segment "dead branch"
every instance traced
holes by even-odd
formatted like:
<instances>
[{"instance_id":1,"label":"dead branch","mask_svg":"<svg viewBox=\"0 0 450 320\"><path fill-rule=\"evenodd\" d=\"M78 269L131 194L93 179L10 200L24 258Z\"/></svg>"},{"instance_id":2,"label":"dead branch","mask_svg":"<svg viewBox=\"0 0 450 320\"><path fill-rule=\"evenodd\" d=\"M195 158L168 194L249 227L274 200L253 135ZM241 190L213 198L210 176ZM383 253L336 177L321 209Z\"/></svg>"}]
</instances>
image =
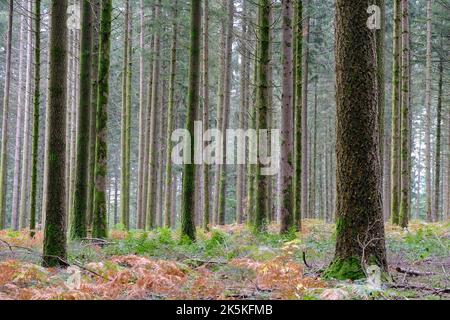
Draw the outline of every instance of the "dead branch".
<instances>
[{"instance_id":1,"label":"dead branch","mask_svg":"<svg viewBox=\"0 0 450 320\"><path fill-rule=\"evenodd\" d=\"M397 267L395 270L398 272L406 275L415 277L420 276L430 276L435 274L431 272L422 272L408 269L404 269L400 267Z\"/></svg>"}]
</instances>

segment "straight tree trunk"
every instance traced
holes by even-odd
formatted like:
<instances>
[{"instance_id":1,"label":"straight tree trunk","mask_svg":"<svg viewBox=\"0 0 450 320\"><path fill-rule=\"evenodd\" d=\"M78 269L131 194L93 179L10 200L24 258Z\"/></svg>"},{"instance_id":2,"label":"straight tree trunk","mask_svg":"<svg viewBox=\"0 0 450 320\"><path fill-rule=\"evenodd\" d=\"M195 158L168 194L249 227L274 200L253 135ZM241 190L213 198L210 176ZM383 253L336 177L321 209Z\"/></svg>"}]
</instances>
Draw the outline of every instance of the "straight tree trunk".
<instances>
[{"instance_id":1,"label":"straight tree trunk","mask_svg":"<svg viewBox=\"0 0 450 320\"><path fill-rule=\"evenodd\" d=\"M88 230L92 232L93 212L93 204L95 184L94 182L95 162L96 124L96 116L98 96L98 77L99 55L99 45L100 13L100 0L91 1L92 11L92 42L91 46L92 50L91 52L92 56L91 73L91 100L89 124L89 166L88 189L87 204Z\"/></svg>"},{"instance_id":2,"label":"straight tree trunk","mask_svg":"<svg viewBox=\"0 0 450 320\"><path fill-rule=\"evenodd\" d=\"M408 225L409 219L409 198L411 179L410 167L409 160L411 151L410 150L409 113L410 105L410 85L409 74L410 70L409 63L409 12L408 8L409 4L409 0L402 0L402 77L401 118L401 195L399 219L400 226L405 229Z\"/></svg>"},{"instance_id":3,"label":"straight tree trunk","mask_svg":"<svg viewBox=\"0 0 450 320\"><path fill-rule=\"evenodd\" d=\"M30 236L34 237L36 229L37 193L38 166L39 138L40 101L41 96L40 92L41 72L40 68L41 66L41 51L40 53L41 45L41 0L36 0L34 10L34 35L35 39L34 54L34 93L33 110L32 139L33 137L32 146L32 156L31 179L30 208L30 222L29 226L30 230Z\"/></svg>"},{"instance_id":4,"label":"straight tree trunk","mask_svg":"<svg viewBox=\"0 0 450 320\"><path fill-rule=\"evenodd\" d=\"M303 5L302 1L296 1L295 6L294 40L295 44L294 53L295 74L294 103L294 126L295 130L294 135L294 154L295 158L294 163L294 220L298 229L301 230L301 226L302 212L301 207L302 197L301 199L302 191L301 179L302 175L302 101L303 103L302 94L302 81L303 77L302 72L303 67L302 63L303 51Z\"/></svg>"},{"instance_id":5,"label":"straight tree trunk","mask_svg":"<svg viewBox=\"0 0 450 320\"><path fill-rule=\"evenodd\" d=\"M188 95L186 127L191 137L194 137L194 122L199 100L200 57L201 18L201 0L191 0L191 8L190 47L189 82ZM195 173L196 167L192 162L184 164L182 193L181 226L182 236L185 236L192 240L196 240L196 233L193 214L195 202ZM194 141L192 141L190 148L192 157L194 154Z\"/></svg>"},{"instance_id":6,"label":"straight tree trunk","mask_svg":"<svg viewBox=\"0 0 450 320\"><path fill-rule=\"evenodd\" d=\"M268 0L259 0L259 12L258 35L259 41L258 50L258 62L257 66L258 70L257 95L257 127L258 131L267 129L268 125L269 101L268 93L269 81L269 65L270 29L270 18L271 2ZM258 150L258 163L256 167L255 185L256 183L255 230L257 232L265 231L267 222L268 212L267 204L269 177L262 174L262 157L261 150ZM258 146L261 146L259 134L258 136Z\"/></svg>"},{"instance_id":7,"label":"straight tree trunk","mask_svg":"<svg viewBox=\"0 0 450 320\"><path fill-rule=\"evenodd\" d=\"M432 0L427 0L427 21L426 54L426 69L425 82L426 86L425 91L425 115L426 119L425 124L425 163L426 205L426 218L430 223L433 219L432 214L432 201L431 178L431 139L430 135L431 129L431 87L432 75L431 76L432 69Z\"/></svg>"},{"instance_id":8,"label":"straight tree trunk","mask_svg":"<svg viewBox=\"0 0 450 320\"><path fill-rule=\"evenodd\" d=\"M146 115L145 86L145 37L146 33L145 31L146 27L145 14L145 0L140 0L140 11L139 9L140 21L139 48L140 49L139 62L139 144L138 167L138 176L137 199L137 221L138 229L142 227L143 201L144 169L145 148L146 140L145 142L146 122L145 123Z\"/></svg>"},{"instance_id":9,"label":"straight tree trunk","mask_svg":"<svg viewBox=\"0 0 450 320\"><path fill-rule=\"evenodd\" d=\"M204 22L203 29L203 101L203 118L202 118L204 130L208 130L210 125L209 120L209 50L209 0L204 0L203 17ZM210 184L209 165L204 162L202 166L203 175L202 173L203 185L203 228L207 231L209 227L210 221L210 192L209 194Z\"/></svg>"},{"instance_id":10,"label":"straight tree trunk","mask_svg":"<svg viewBox=\"0 0 450 320\"><path fill-rule=\"evenodd\" d=\"M310 18L309 12L307 12L304 18L303 24L302 69L302 117L301 121L302 133L302 163L301 186L301 208L302 214L308 214L308 140L308 106L309 62L309 40ZM309 10L309 0L305 0L303 5L305 10Z\"/></svg>"},{"instance_id":11,"label":"straight tree trunk","mask_svg":"<svg viewBox=\"0 0 450 320\"><path fill-rule=\"evenodd\" d=\"M221 22L221 29L220 48L219 65L220 65L217 88L218 87L217 97L216 120L217 129L222 129L224 101L225 93L224 93L226 65L226 19L222 17ZM220 153L215 157L218 161L215 166L214 196L213 217L213 224L215 225L219 223L220 199L220 187L222 164L223 158L224 156L222 148L220 148ZM225 11L226 4L223 0L222 5Z\"/></svg>"},{"instance_id":12,"label":"straight tree trunk","mask_svg":"<svg viewBox=\"0 0 450 320\"><path fill-rule=\"evenodd\" d=\"M395 0L394 5L394 20L393 43L393 66L392 95L392 130L391 175L391 216L393 224L399 224L399 220L400 200L399 195L400 187L399 183L400 171L401 170L399 161L400 151L400 103L401 99L400 92L400 71L401 62L400 64L401 41L400 35L401 31L401 0Z\"/></svg>"},{"instance_id":13,"label":"straight tree trunk","mask_svg":"<svg viewBox=\"0 0 450 320\"><path fill-rule=\"evenodd\" d=\"M246 107L246 92L247 64L248 54L246 41L249 40L245 38L247 33L247 4L244 0L242 6L242 16L241 20L242 30L240 48L241 54L240 77L240 103L238 115L238 129L245 129L245 113L247 112ZM245 164L238 164L237 167L236 196L236 223L240 225L243 221L244 209L243 211L244 194L245 172ZM240 147L245 147L245 145Z\"/></svg>"},{"instance_id":14,"label":"straight tree trunk","mask_svg":"<svg viewBox=\"0 0 450 320\"><path fill-rule=\"evenodd\" d=\"M49 114L48 141L47 170L45 173L48 182L45 190L46 196L46 220L44 236L43 257L43 264L47 267L64 266L67 254L66 243L66 201L65 194L66 190L65 171L65 148L66 144L65 137L65 117L67 105L66 93L67 77L67 0L52 0L51 5L51 26L50 41L49 98L48 109Z\"/></svg>"},{"instance_id":15,"label":"straight tree trunk","mask_svg":"<svg viewBox=\"0 0 450 320\"><path fill-rule=\"evenodd\" d=\"M129 198L130 194L129 183L129 169L130 163L128 157L129 152L128 135L130 128L128 127L131 108L128 102L129 100L129 94L130 84L128 80L129 78L129 72L132 72L129 68L129 61L131 61L131 57L129 57L130 48L130 5L129 0L126 0L125 5L124 32L123 64L122 85L122 109L121 140L121 215L121 222L127 231L130 227L129 214Z\"/></svg>"},{"instance_id":16,"label":"straight tree trunk","mask_svg":"<svg viewBox=\"0 0 450 320\"><path fill-rule=\"evenodd\" d=\"M387 267L382 209L380 163L379 154L377 77L374 33L367 27L367 3L356 3L352 0L336 0L335 40L336 62L337 135L337 242L334 261L326 272L326 277L341 279L356 279L365 277L364 268L366 264L377 264L383 272L387 272Z\"/></svg>"},{"instance_id":17,"label":"straight tree trunk","mask_svg":"<svg viewBox=\"0 0 450 320\"><path fill-rule=\"evenodd\" d=\"M440 177L441 173L441 139L442 141L441 134L442 130L441 126L442 120L442 112L443 82L443 63L441 58L439 65L439 74L438 91L437 114L436 136L435 159L435 166L434 175L435 173L434 182L434 194L435 192L434 198L433 221L440 221L440 212L439 208L440 202L440 190L441 181Z\"/></svg>"},{"instance_id":18,"label":"straight tree trunk","mask_svg":"<svg viewBox=\"0 0 450 320\"><path fill-rule=\"evenodd\" d=\"M98 96L96 122L97 124L96 136L95 179L94 204L94 211L92 236L96 238L107 238L107 216L106 199L107 177L107 126L108 114L109 90L110 58L111 38L112 0L102 0L101 12L99 58L98 85Z\"/></svg>"},{"instance_id":19,"label":"straight tree trunk","mask_svg":"<svg viewBox=\"0 0 450 320\"><path fill-rule=\"evenodd\" d=\"M227 28L225 64L224 85L224 94L222 124L221 129L223 134L222 147L223 164L220 171L219 199L218 216L220 225L225 225L226 219L226 200L227 178L227 167L226 163L227 143L225 133L229 126L229 119L232 84L232 57L234 12L234 0L228 0L227 15Z\"/></svg>"},{"instance_id":20,"label":"straight tree trunk","mask_svg":"<svg viewBox=\"0 0 450 320\"><path fill-rule=\"evenodd\" d=\"M150 117L149 154L148 179L147 189L146 218L146 230L152 229L155 225L156 211L156 202L157 179L156 180L157 172L156 158L157 146L157 123L158 115L157 113L159 97L158 92L159 88L160 70L160 30L157 28L154 39L154 58L153 65L152 88ZM161 0L158 0L155 10L155 21L159 21L161 16Z\"/></svg>"},{"instance_id":21,"label":"straight tree trunk","mask_svg":"<svg viewBox=\"0 0 450 320\"><path fill-rule=\"evenodd\" d=\"M170 68L169 91L169 98L167 116L167 145L165 185L164 212L164 225L166 228L170 228L172 224L171 218L172 214L171 210L172 206L171 202L172 198L171 192L170 192L173 181L172 166L171 151L173 147L173 143L171 138L172 132L174 128L175 86L177 67L178 19L178 2L175 0L172 8L173 12L172 20L172 36L171 59Z\"/></svg>"},{"instance_id":22,"label":"straight tree trunk","mask_svg":"<svg viewBox=\"0 0 450 320\"><path fill-rule=\"evenodd\" d=\"M24 121L23 120L23 115L25 111L25 105L22 100L24 96L23 87L23 69L25 52L24 47L26 30L25 30L27 22L25 18L26 12L20 14L19 48L19 58L18 77L17 100L16 123L15 145L14 164L13 191L12 201L11 228L16 231L19 230L19 221L20 195L21 187L20 189L21 167L21 158L23 146L22 147ZM27 4L22 0L20 5L24 12Z\"/></svg>"},{"instance_id":23,"label":"straight tree trunk","mask_svg":"<svg viewBox=\"0 0 450 320\"><path fill-rule=\"evenodd\" d=\"M312 127L313 133L312 132L313 138L311 142L311 148L312 152L311 158L312 158L310 170L311 174L310 179L311 179L310 184L310 190L309 194L310 202L309 206L310 218L316 218L316 188L317 184L316 180L317 158L317 130L318 128L317 123L318 119L317 112L317 105L318 101L317 92L317 77L315 80L314 104L313 109L313 129Z\"/></svg>"},{"instance_id":24,"label":"straight tree trunk","mask_svg":"<svg viewBox=\"0 0 450 320\"><path fill-rule=\"evenodd\" d=\"M293 37L292 21L293 13L293 4L291 0L282 0L282 56L283 70L282 93L281 128L281 137L282 141L281 148L281 169L280 173L281 179L280 209L281 223L280 229L281 233L287 233L293 225L294 220L293 213L293 180L294 170L293 166L294 152L294 145L293 136L294 132L293 105L293 91L294 87L293 76L293 47L292 43Z\"/></svg>"},{"instance_id":25,"label":"straight tree trunk","mask_svg":"<svg viewBox=\"0 0 450 320\"><path fill-rule=\"evenodd\" d=\"M31 135L30 130L31 101L31 93L32 63L33 31L31 26L32 24L32 16L28 13L33 12L33 6L31 1L27 1L27 8L28 16L26 20L27 28L27 51L25 89L24 114L25 113L23 128L23 135L24 139L23 142L22 165L21 189L20 196L19 219L19 230L25 229L28 225L28 209L27 202L29 198L30 166L29 168L30 158L30 139Z\"/></svg>"},{"instance_id":26,"label":"straight tree trunk","mask_svg":"<svg viewBox=\"0 0 450 320\"><path fill-rule=\"evenodd\" d=\"M72 221L70 231L70 237L73 239L81 239L87 237L87 216L88 204L87 200L88 194L89 162L89 134L90 125L89 121L91 104L91 69L92 57L91 53L92 49L92 8L89 0L82 0L82 14L80 75L80 96L78 108L78 112L77 129L78 133L77 138L77 152L75 184Z\"/></svg>"}]
</instances>

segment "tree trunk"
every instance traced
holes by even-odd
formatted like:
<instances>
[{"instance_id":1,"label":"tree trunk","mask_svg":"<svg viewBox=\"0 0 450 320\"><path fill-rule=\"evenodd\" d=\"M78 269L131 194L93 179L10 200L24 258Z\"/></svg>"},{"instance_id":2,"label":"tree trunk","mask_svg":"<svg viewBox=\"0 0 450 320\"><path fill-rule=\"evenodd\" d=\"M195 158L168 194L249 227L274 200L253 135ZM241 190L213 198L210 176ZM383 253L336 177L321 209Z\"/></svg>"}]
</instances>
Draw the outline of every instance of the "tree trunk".
<instances>
[{"instance_id":1,"label":"tree trunk","mask_svg":"<svg viewBox=\"0 0 450 320\"><path fill-rule=\"evenodd\" d=\"M410 85L409 74L410 70L409 63L409 21L408 0L402 0L402 74L401 121L401 196L399 218L399 223L402 228L406 228L408 226L409 216L409 196L411 180L410 165L409 160L411 151L410 150L409 114L410 94Z\"/></svg>"},{"instance_id":2,"label":"tree trunk","mask_svg":"<svg viewBox=\"0 0 450 320\"><path fill-rule=\"evenodd\" d=\"M229 119L232 84L232 56L234 13L234 0L228 0L227 18L226 45L224 84L224 99L222 112L223 112L221 129L223 134L222 141L222 148L223 164L220 171L219 200L218 212L219 224L221 225L225 225L226 219L226 200L227 178L227 167L226 162L227 146L227 142L225 133L229 126Z\"/></svg>"},{"instance_id":3,"label":"tree trunk","mask_svg":"<svg viewBox=\"0 0 450 320\"><path fill-rule=\"evenodd\" d=\"M295 45L294 51L295 55L294 59L295 69L295 88L294 107L294 129L295 127L294 138L295 142L294 151L295 158L294 163L294 218L296 226L300 231L301 227L301 220L302 216L301 203L302 187L301 183L302 171L302 101L303 103L302 94L302 71L303 67L302 63L303 51L303 26L303 6L302 1L296 1L295 8L294 39Z\"/></svg>"},{"instance_id":4,"label":"tree trunk","mask_svg":"<svg viewBox=\"0 0 450 320\"><path fill-rule=\"evenodd\" d=\"M270 28L270 10L271 2L267 0L259 0L259 22L258 39L259 37L258 54L259 60L257 65L258 71L257 94L257 127L258 131L267 129L268 125L269 101L268 93L269 81L269 64ZM258 134L258 163L256 167L256 174L255 178L256 182L255 231L264 231L266 228L268 213L267 205L269 177L262 174L262 156L260 148L260 138Z\"/></svg>"},{"instance_id":5,"label":"tree trunk","mask_svg":"<svg viewBox=\"0 0 450 320\"><path fill-rule=\"evenodd\" d=\"M201 18L201 0L191 0L191 8L190 47L189 84L188 94L187 115L186 127L191 137L194 137L194 122L199 100L200 57ZM193 213L195 202L195 174L196 166L192 163L184 163L182 192L181 227L182 235L195 241L196 235ZM190 148L192 157L194 154L194 141L192 141Z\"/></svg>"},{"instance_id":6,"label":"tree trunk","mask_svg":"<svg viewBox=\"0 0 450 320\"><path fill-rule=\"evenodd\" d=\"M240 75L240 104L238 114L238 129L245 129L245 115L247 111L246 108L246 99L247 91L246 93L247 64L248 54L246 41L249 40L245 38L247 33L247 3L243 0L242 9L241 27L242 29L240 47L241 54ZM243 211L244 191L245 175L245 164L238 164L237 167L236 196L236 224L242 224L244 212ZM242 146L245 150L245 146Z\"/></svg>"},{"instance_id":7,"label":"tree trunk","mask_svg":"<svg viewBox=\"0 0 450 320\"><path fill-rule=\"evenodd\" d=\"M202 118L204 130L208 130L210 125L209 120L209 9L209 0L204 0L203 17L204 22L203 31L203 103L203 118ZM209 188L210 184L209 179L210 179L209 170L210 169L209 165L203 162L202 174L203 184L203 228L207 231L209 227L210 221L210 197Z\"/></svg>"},{"instance_id":8,"label":"tree trunk","mask_svg":"<svg viewBox=\"0 0 450 320\"><path fill-rule=\"evenodd\" d=\"M23 142L22 165L21 190L20 196L19 219L19 230L25 229L28 225L28 209L27 202L29 198L30 166L29 168L30 160L30 139L31 135L30 130L31 101L31 91L32 65L33 61L32 52L33 43L32 42L33 37L32 22L32 18L29 14L26 20L27 27L27 50L25 90L24 112L25 114L23 126L23 134L24 138ZM33 12L33 6L31 1L27 1L27 12Z\"/></svg>"},{"instance_id":9,"label":"tree trunk","mask_svg":"<svg viewBox=\"0 0 450 320\"><path fill-rule=\"evenodd\" d=\"M66 203L65 194L66 190L65 171L65 124L67 84L67 0L52 0L51 5L50 63L49 94L48 113L49 111L49 125L47 165L47 170L46 174L48 183L45 190L46 196L46 220L44 237L43 262L46 267L64 266L67 254L66 245Z\"/></svg>"},{"instance_id":10,"label":"tree trunk","mask_svg":"<svg viewBox=\"0 0 450 320\"><path fill-rule=\"evenodd\" d=\"M39 140L39 130L40 108L40 93L41 71L40 69L41 65L41 55L40 51L41 47L41 28L41 0L36 0L35 3L34 14L35 18L34 23L35 48L34 57L34 93L32 135L33 140L32 143L32 156L31 179L30 210L30 222L29 226L30 230L30 236L34 237L36 229L37 193L38 164Z\"/></svg>"},{"instance_id":11,"label":"tree trunk","mask_svg":"<svg viewBox=\"0 0 450 320\"><path fill-rule=\"evenodd\" d=\"M130 145L128 144L129 122L131 107L129 103L129 94L130 84L128 80L131 71L129 67L129 61L131 61L131 57L129 57L131 39L130 38L130 5L129 0L126 0L125 5L124 32L123 62L122 83L122 102L121 145L121 204L121 223L127 231L130 227L129 207L129 198L130 194L129 183L129 169L130 163L128 157Z\"/></svg>"},{"instance_id":12,"label":"tree trunk","mask_svg":"<svg viewBox=\"0 0 450 320\"><path fill-rule=\"evenodd\" d=\"M283 69L282 92L281 129L281 165L280 169L281 183L280 206L281 224L280 229L281 233L287 233L293 225L293 179L294 171L293 164L294 152L293 132L294 128L293 115L293 48L292 44L293 36L292 22L293 10L293 5L291 0L282 0L282 55Z\"/></svg>"},{"instance_id":13,"label":"tree trunk","mask_svg":"<svg viewBox=\"0 0 450 320\"><path fill-rule=\"evenodd\" d=\"M19 48L19 58L18 77L17 100L16 123L15 145L14 164L13 188L12 205L12 211L11 228L16 231L19 230L19 215L20 194L21 190L20 185L21 170L22 140L23 128L24 126L23 115L25 111L24 104L22 100L24 96L23 87L23 75L24 53L25 35L26 31L25 29L27 21L25 19L26 12L20 14ZM20 4L23 11L25 11L26 5L24 0L22 0Z\"/></svg>"},{"instance_id":14,"label":"tree trunk","mask_svg":"<svg viewBox=\"0 0 450 320\"><path fill-rule=\"evenodd\" d=\"M92 236L96 238L106 238L107 234L107 216L106 199L107 177L107 126L108 114L109 90L110 58L111 38L112 0L102 0L100 30L99 62L98 83L98 96L96 121L97 125L96 135L95 180L94 207L94 215Z\"/></svg>"},{"instance_id":15,"label":"tree trunk","mask_svg":"<svg viewBox=\"0 0 450 320\"><path fill-rule=\"evenodd\" d=\"M306 17L304 17L303 27L302 66L302 117L301 121L302 133L302 163L301 186L301 208L302 214L308 214L308 140L308 86L309 82L308 78L309 74L309 33L310 25L309 0L305 0L303 5L306 11Z\"/></svg>"},{"instance_id":16,"label":"tree trunk","mask_svg":"<svg viewBox=\"0 0 450 320\"><path fill-rule=\"evenodd\" d=\"M98 77L99 55L99 36L100 22L99 24L100 16L100 0L91 1L92 11L92 37L91 52L92 56L91 71L91 101L89 123L89 170L88 185L87 208L87 217L88 229L92 231L93 213L94 188L95 156L96 130L96 116L98 96Z\"/></svg>"},{"instance_id":17,"label":"tree trunk","mask_svg":"<svg viewBox=\"0 0 450 320\"><path fill-rule=\"evenodd\" d=\"M434 184L435 184L434 191L434 198L433 221L440 221L440 212L439 208L440 202L440 186L441 182L440 178L441 172L441 138L442 108L443 86L443 63L442 58L439 64L439 74L438 91L437 114L436 137L435 157Z\"/></svg>"},{"instance_id":18,"label":"tree trunk","mask_svg":"<svg viewBox=\"0 0 450 320\"><path fill-rule=\"evenodd\" d=\"M140 20L139 49L140 49L139 62L139 144L138 167L137 205L137 228L142 228L143 201L144 169L145 148L146 140L145 142L146 122L145 123L146 115L145 86L144 84L145 80L145 33L146 26L145 15L145 0L140 0L140 12L139 10Z\"/></svg>"},{"instance_id":19,"label":"tree trunk","mask_svg":"<svg viewBox=\"0 0 450 320\"><path fill-rule=\"evenodd\" d=\"M221 22L221 36L220 40L219 73L217 88L217 100L216 117L217 119L216 124L218 130L222 129L223 125L223 115L224 101L225 93L224 93L226 65L226 19L222 17ZM220 187L222 164L223 158L224 156L222 148L218 148L220 149L220 153L216 155L217 162L215 166L214 196L213 217L213 224L215 225L219 223L220 199ZM223 0L222 5L225 11L225 3ZM220 146L221 142L217 142Z\"/></svg>"},{"instance_id":20,"label":"tree trunk","mask_svg":"<svg viewBox=\"0 0 450 320\"><path fill-rule=\"evenodd\" d=\"M154 39L154 57L153 66L152 89L150 117L149 154L148 179L147 189L146 218L146 230L152 229L155 225L156 211L155 213L156 205L156 191L157 185L156 181L157 169L156 162L157 138L156 133L158 116L157 112L159 97L158 92L159 88L160 68L160 30L157 28ZM159 21L161 14L161 0L158 0L155 9L155 21Z\"/></svg>"},{"instance_id":21,"label":"tree trunk","mask_svg":"<svg viewBox=\"0 0 450 320\"><path fill-rule=\"evenodd\" d=\"M401 30L401 0L395 0L394 7L394 20L393 43L393 66L392 95L392 128L391 177L391 215L393 224L399 224L399 218L400 200L399 195L400 187L399 182L400 170L401 170L399 161L400 151L400 103L401 99L400 94L400 64L401 40L400 36Z\"/></svg>"},{"instance_id":22,"label":"tree trunk","mask_svg":"<svg viewBox=\"0 0 450 320\"><path fill-rule=\"evenodd\" d=\"M90 127L89 122L91 103L91 65L92 61L91 57L92 33L92 11L89 0L82 0L82 14L80 76L80 96L78 108L78 119L77 124L78 128L77 143L76 178L74 194L72 222L70 230L70 235L72 239L81 239L87 237L87 218L86 213L88 209L87 204L89 169L89 131Z\"/></svg>"},{"instance_id":23,"label":"tree trunk","mask_svg":"<svg viewBox=\"0 0 450 320\"><path fill-rule=\"evenodd\" d=\"M174 128L175 86L177 67L178 19L178 2L175 0L175 1L172 7L172 36L171 59L170 68L169 91L169 98L167 116L167 146L166 150L168 150L166 157L165 198L164 201L164 225L166 228L170 228L172 224L171 218L172 198L171 192L169 191L173 182L172 167L171 151L173 147L173 143L171 138L172 132Z\"/></svg>"},{"instance_id":24,"label":"tree trunk","mask_svg":"<svg viewBox=\"0 0 450 320\"><path fill-rule=\"evenodd\" d=\"M356 279L365 277L364 264L374 264L379 266L383 272L387 272L387 266L384 236L384 225L382 211L380 163L379 159L378 108L375 36L367 26L367 7L365 3L356 3L352 0L336 0L336 29L335 33L336 63L337 140L337 242L334 261L326 272L327 277L342 279Z\"/></svg>"},{"instance_id":25,"label":"tree trunk","mask_svg":"<svg viewBox=\"0 0 450 320\"><path fill-rule=\"evenodd\" d=\"M427 221L431 222L433 220L432 213L432 205L431 174L431 139L430 135L431 129L431 89L432 74L431 76L432 68L432 0L427 0L427 22L426 55L426 73L425 82L426 86L425 93L425 115L426 119L425 126L425 162L426 204L426 215Z\"/></svg>"}]
</instances>

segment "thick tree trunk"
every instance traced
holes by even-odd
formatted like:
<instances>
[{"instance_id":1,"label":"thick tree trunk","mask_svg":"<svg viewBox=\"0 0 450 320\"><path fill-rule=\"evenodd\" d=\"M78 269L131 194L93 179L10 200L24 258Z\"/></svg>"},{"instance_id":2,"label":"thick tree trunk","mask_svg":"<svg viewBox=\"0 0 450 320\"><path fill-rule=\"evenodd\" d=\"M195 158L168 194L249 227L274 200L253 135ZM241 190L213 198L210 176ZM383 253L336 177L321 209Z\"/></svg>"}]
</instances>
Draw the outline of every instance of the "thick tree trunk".
<instances>
[{"instance_id":1,"label":"thick tree trunk","mask_svg":"<svg viewBox=\"0 0 450 320\"><path fill-rule=\"evenodd\" d=\"M67 77L67 0L52 0L51 6L50 62L49 95L48 111L49 113L49 125L47 165L47 170L46 172L48 183L45 190L46 196L46 220L44 237L43 260L44 266L50 267L59 266L64 266L67 254L66 247L66 203L65 194L66 190L65 171L65 148L66 144L65 137L65 117L67 105L66 93Z\"/></svg>"},{"instance_id":2,"label":"thick tree trunk","mask_svg":"<svg viewBox=\"0 0 450 320\"><path fill-rule=\"evenodd\" d=\"M82 14L80 75L80 96L78 108L78 117L77 124L78 128L77 143L77 153L75 183L72 220L70 231L70 237L73 239L81 239L87 237L87 217L86 213L88 209L87 205L89 169L89 132L90 126L89 122L91 103L91 80L92 46L92 10L89 0L82 0Z\"/></svg>"},{"instance_id":3,"label":"thick tree trunk","mask_svg":"<svg viewBox=\"0 0 450 320\"><path fill-rule=\"evenodd\" d=\"M106 199L107 177L107 131L109 88L110 60L111 36L112 4L112 0L102 0L100 30L99 62L98 85L98 91L97 114L96 120L97 126L96 135L95 180L94 203L94 212L92 236L96 238L106 238L107 234L107 216Z\"/></svg>"},{"instance_id":4,"label":"thick tree trunk","mask_svg":"<svg viewBox=\"0 0 450 320\"><path fill-rule=\"evenodd\" d=\"M201 0L191 0L191 7L190 48L189 81L187 111L187 116L186 127L192 137L194 137L194 122L199 100L200 57L201 20ZM182 235L194 240L196 239L196 233L193 214L195 201L195 173L196 167L192 162L184 164L183 176L182 197L181 220L181 227ZM191 156L194 156L194 141L191 141Z\"/></svg>"},{"instance_id":5,"label":"thick tree trunk","mask_svg":"<svg viewBox=\"0 0 450 320\"><path fill-rule=\"evenodd\" d=\"M387 266L384 236L384 225L382 211L380 163L379 156L378 116L377 112L378 108L375 36L367 26L367 7L365 3L356 3L352 0L336 0L336 50L337 146L337 241L334 261L326 272L326 276L341 279L356 279L364 277L364 264L376 264L387 273Z\"/></svg>"},{"instance_id":6,"label":"thick tree trunk","mask_svg":"<svg viewBox=\"0 0 450 320\"><path fill-rule=\"evenodd\" d=\"M294 132L293 109L293 91L294 87L293 78L293 47L292 43L293 37L292 21L293 13L293 4L291 0L282 0L282 55L283 69L282 92L281 129L281 161L280 174L281 180L280 209L281 223L280 230L282 234L288 232L293 225L294 220L293 213L293 180L294 170L293 166L294 154L294 145L293 136Z\"/></svg>"}]
</instances>

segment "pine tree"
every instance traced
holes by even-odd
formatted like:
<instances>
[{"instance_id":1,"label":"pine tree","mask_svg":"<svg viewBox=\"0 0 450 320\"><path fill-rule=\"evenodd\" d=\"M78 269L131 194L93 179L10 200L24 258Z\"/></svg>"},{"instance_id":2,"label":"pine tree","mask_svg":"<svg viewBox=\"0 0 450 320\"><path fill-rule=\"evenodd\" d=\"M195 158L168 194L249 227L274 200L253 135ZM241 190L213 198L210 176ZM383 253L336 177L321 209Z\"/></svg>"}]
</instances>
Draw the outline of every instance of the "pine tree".
<instances>
[{"instance_id":1,"label":"pine tree","mask_svg":"<svg viewBox=\"0 0 450 320\"><path fill-rule=\"evenodd\" d=\"M41 95L40 91L41 73L41 28L41 0L36 0L34 10L34 35L35 39L34 41L35 45L34 58L34 94L33 109L32 132L32 158L31 177L30 210L30 222L29 226L30 230L30 236L34 237L36 229L37 199L37 190L38 186L37 183L38 173L39 133L40 111L40 103Z\"/></svg>"},{"instance_id":2,"label":"pine tree","mask_svg":"<svg viewBox=\"0 0 450 320\"><path fill-rule=\"evenodd\" d=\"M194 122L199 99L200 57L201 18L201 0L191 0L191 10L190 45L189 83L187 109L187 120L186 127L192 137L194 137ZM182 235L187 237L192 240L196 240L196 233L193 214L194 210L195 178L195 172L196 168L193 163L185 163L183 171L182 202L181 216L181 227ZM194 156L194 144L192 140L191 147L191 156Z\"/></svg>"},{"instance_id":3,"label":"pine tree","mask_svg":"<svg viewBox=\"0 0 450 320\"><path fill-rule=\"evenodd\" d=\"M89 122L91 103L91 69L92 57L91 53L92 49L92 10L89 0L82 0L81 46L80 75L80 96L79 101L77 127L78 125L77 148L76 178L74 194L72 221L70 231L70 235L72 239L81 239L87 237L87 218L86 213L88 209L87 205L89 168Z\"/></svg>"},{"instance_id":4,"label":"pine tree","mask_svg":"<svg viewBox=\"0 0 450 320\"><path fill-rule=\"evenodd\" d=\"M281 225L281 233L287 233L292 226L294 221L293 216L293 180L294 170L293 166L294 154L293 132L294 128L293 119L293 91L294 87L293 78L293 47L292 43L293 35L292 23L293 9L293 5L291 0L282 0L282 47L283 51L282 55L283 71L281 123L282 136L281 153L281 169L280 173L281 177L280 203Z\"/></svg>"},{"instance_id":5,"label":"pine tree","mask_svg":"<svg viewBox=\"0 0 450 320\"><path fill-rule=\"evenodd\" d=\"M409 76L410 68L409 61L410 57L409 44L409 5L408 0L402 0L402 80L401 115L401 193L399 219L399 223L401 227L405 228L408 226L409 214L409 196L411 180L410 167L409 163L410 151L409 139L410 135L409 129L410 87L410 81Z\"/></svg>"},{"instance_id":6,"label":"pine tree","mask_svg":"<svg viewBox=\"0 0 450 320\"><path fill-rule=\"evenodd\" d=\"M95 175L94 209L93 218L93 227L92 236L96 238L106 238L107 234L107 216L106 199L107 177L107 130L109 91L110 58L111 38L112 0L102 0L101 11L100 34L99 59L98 84L98 95L96 124L96 140Z\"/></svg>"},{"instance_id":7,"label":"pine tree","mask_svg":"<svg viewBox=\"0 0 450 320\"><path fill-rule=\"evenodd\" d=\"M337 147L337 241L334 261L325 273L328 277L340 279L356 279L364 277L364 264L377 264L386 273L387 267L384 237L384 226L382 212L380 168L378 137L378 109L375 35L367 26L367 7L365 3L356 3L352 0L336 0L335 39L336 57ZM352 95L346 94L352 91Z\"/></svg>"},{"instance_id":8,"label":"pine tree","mask_svg":"<svg viewBox=\"0 0 450 320\"><path fill-rule=\"evenodd\" d=\"M65 194L66 190L65 171L65 149L66 143L64 134L66 125L65 118L67 103L66 95L67 79L67 0L52 0L51 5L50 63L49 76L49 95L48 110L49 116L47 162L47 171L43 174L47 175L47 183L45 191L46 195L46 220L44 237L43 260L44 266L51 267L60 266L64 266L67 254L66 241L66 201Z\"/></svg>"}]
</instances>

